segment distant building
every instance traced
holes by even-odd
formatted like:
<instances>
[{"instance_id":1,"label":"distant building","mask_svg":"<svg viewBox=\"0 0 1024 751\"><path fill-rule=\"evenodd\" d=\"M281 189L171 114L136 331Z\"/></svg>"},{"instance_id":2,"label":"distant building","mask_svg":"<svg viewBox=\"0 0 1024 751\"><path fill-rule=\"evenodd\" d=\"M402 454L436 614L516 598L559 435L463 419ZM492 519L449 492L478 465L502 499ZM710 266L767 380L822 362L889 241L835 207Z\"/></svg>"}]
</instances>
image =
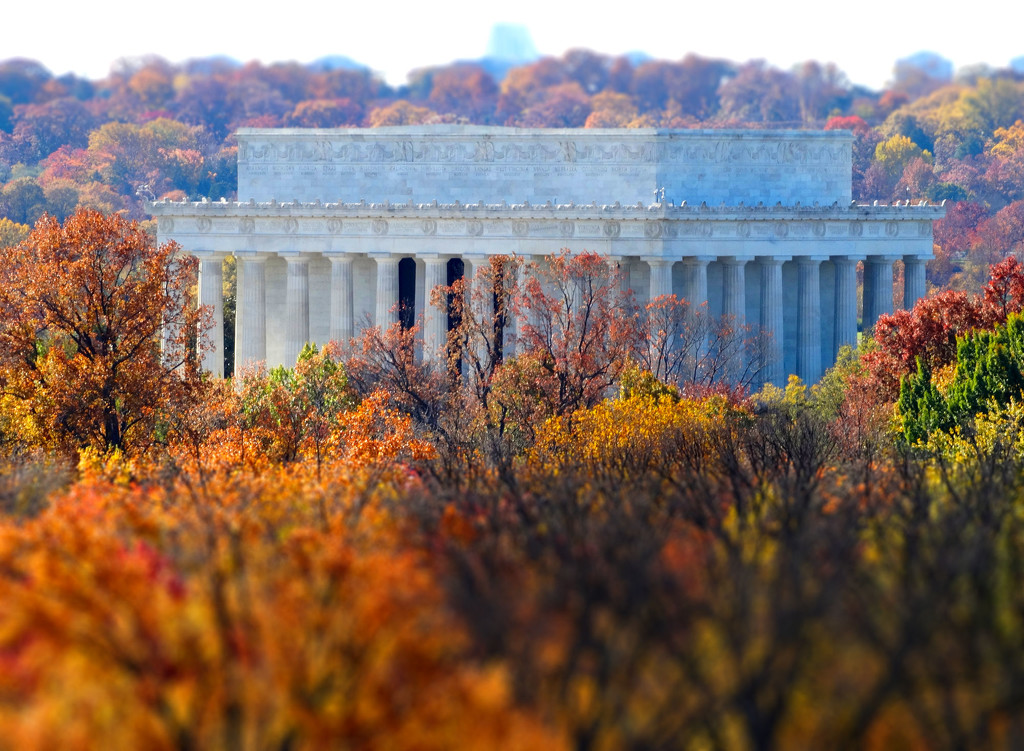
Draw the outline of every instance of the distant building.
<instances>
[{"instance_id":1,"label":"distant building","mask_svg":"<svg viewBox=\"0 0 1024 751\"><path fill-rule=\"evenodd\" d=\"M893 79L891 85L913 96L921 96L934 89L953 80L954 69L951 61L933 52L923 51L899 60L894 64Z\"/></svg>"},{"instance_id":2,"label":"distant building","mask_svg":"<svg viewBox=\"0 0 1024 751\"><path fill-rule=\"evenodd\" d=\"M540 57L532 40L529 30L525 25L504 23L493 25L484 56L478 60L466 61L471 64L480 66L498 82L502 81L511 69L532 63Z\"/></svg>"},{"instance_id":3,"label":"distant building","mask_svg":"<svg viewBox=\"0 0 1024 751\"><path fill-rule=\"evenodd\" d=\"M364 320L383 326L396 319L399 301L424 318L424 351L429 357L444 340L446 318L428 305L429 291L463 268L467 274L492 255L513 253L540 261L561 249L598 252L619 264L640 302L670 292L760 327L773 335L765 379L781 385L789 372L816 382L842 345L855 342L858 328L857 262L864 260L863 329L893 308L893 263L904 264L904 298L909 305L925 294L925 261L932 255L932 224L945 210L929 205L864 206L851 204L851 134L842 131L604 130L543 130L448 125L336 130L243 129L238 132L238 202L154 202L160 241L174 240L201 259L200 298L222 321L221 262L230 253L239 261L235 365L264 360L270 365L294 362L304 342L351 338ZM218 326L205 366L219 375L223 369L223 339Z\"/></svg>"}]
</instances>

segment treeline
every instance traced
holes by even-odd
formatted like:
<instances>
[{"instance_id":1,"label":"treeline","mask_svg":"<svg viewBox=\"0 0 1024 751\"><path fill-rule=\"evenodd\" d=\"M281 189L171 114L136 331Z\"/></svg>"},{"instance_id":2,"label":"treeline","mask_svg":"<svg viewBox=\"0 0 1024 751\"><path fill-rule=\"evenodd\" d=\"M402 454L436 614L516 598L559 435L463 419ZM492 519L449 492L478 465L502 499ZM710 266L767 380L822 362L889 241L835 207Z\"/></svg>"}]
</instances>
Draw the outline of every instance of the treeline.
<instances>
[{"instance_id":1,"label":"treeline","mask_svg":"<svg viewBox=\"0 0 1024 751\"><path fill-rule=\"evenodd\" d=\"M995 266L978 294L947 291L890 317L811 389L798 381L753 393L724 384L738 364L758 339L667 296L637 310L610 265L596 255L561 256L520 276L514 258L499 259L434 297L455 321L443 357L417 357L414 329L368 330L358 341L306 348L293 368L250 369L232 385L199 372L203 324L188 299L196 263L150 246L143 231L123 218L81 211L63 224L45 219L26 242L0 254L0 748L311 749L330 747L416 749L1013 749L1024 722L1024 271L1013 257ZM509 328L519 336L513 357L505 337Z\"/></svg>"},{"instance_id":2,"label":"treeline","mask_svg":"<svg viewBox=\"0 0 1024 751\"><path fill-rule=\"evenodd\" d=\"M56 77L35 61L8 60L0 66L0 244L20 240L43 212L62 220L80 206L146 218L145 200L152 197L232 198L236 185L236 146L232 135L238 127L342 127L454 122L541 127L747 127L846 128L855 132L854 195L859 201L948 201L948 216L937 229L937 257L928 274L934 287L978 288L988 265L1021 248L1024 233L1024 95L1022 76L1007 70L965 70L952 82L937 80L911 65L898 66L891 87L879 93L851 85L837 66L809 62L787 71L756 61L740 64L690 55L679 61L638 62L579 50L514 68L499 82L479 64L465 63L413 71L406 85L392 88L366 70L330 70L293 63L239 65L215 58L174 65L159 59L125 61L99 82L68 75Z\"/></svg>"}]
</instances>

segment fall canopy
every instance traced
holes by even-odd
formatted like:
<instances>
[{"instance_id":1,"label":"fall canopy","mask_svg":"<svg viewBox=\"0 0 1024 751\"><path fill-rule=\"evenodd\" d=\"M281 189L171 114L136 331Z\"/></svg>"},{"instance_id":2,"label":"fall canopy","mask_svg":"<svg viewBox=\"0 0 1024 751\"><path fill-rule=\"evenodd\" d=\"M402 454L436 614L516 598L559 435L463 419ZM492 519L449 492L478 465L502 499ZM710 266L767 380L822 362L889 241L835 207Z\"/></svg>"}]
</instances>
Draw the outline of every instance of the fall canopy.
<instances>
[{"instance_id":1,"label":"fall canopy","mask_svg":"<svg viewBox=\"0 0 1024 751\"><path fill-rule=\"evenodd\" d=\"M185 397L198 381L190 361L190 340L201 317L188 299L195 261L177 256L174 244L155 247L138 225L117 215L105 216L91 210L80 210L63 224L45 216L24 242L4 250L0 277L0 386L4 400L22 417L16 431L32 442L69 454L80 448L142 450L153 440L153 431L175 401Z\"/></svg>"}]
</instances>

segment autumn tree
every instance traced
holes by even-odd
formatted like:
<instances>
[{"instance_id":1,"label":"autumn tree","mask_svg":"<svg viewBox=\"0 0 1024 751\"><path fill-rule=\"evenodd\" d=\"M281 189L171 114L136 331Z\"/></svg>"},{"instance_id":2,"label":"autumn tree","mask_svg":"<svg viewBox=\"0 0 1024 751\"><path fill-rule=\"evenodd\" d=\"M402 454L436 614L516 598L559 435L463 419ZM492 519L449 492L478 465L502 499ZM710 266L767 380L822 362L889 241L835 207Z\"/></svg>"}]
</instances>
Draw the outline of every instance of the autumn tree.
<instances>
[{"instance_id":1,"label":"autumn tree","mask_svg":"<svg viewBox=\"0 0 1024 751\"><path fill-rule=\"evenodd\" d=\"M852 190L854 198L864 198L864 184L865 173L871 166L875 153L876 148L882 137L859 116L838 116L830 118L826 123L824 129L829 130L837 129L854 131L854 141L852 151Z\"/></svg>"},{"instance_id":2,"label":"autumn tree","mask_svg":"<svg viewBox=\"0 0 1024 751\"><path fill-rule=\"evenodd\" d=\"M763 61L751 61L740 67L734 77L722 84L718 92L723 116L730 119L748 122L796 123L800 121L800 93L794 76L769 66Z\"/></svg>"},{"instance_id":3,"label":"autumn tree","mask_svg":"<svg viewBox=\"0 0 1024 751\"><path fill-rule=\"evenodd\" d=\"M919 300L912 310L902 310L879 317L874 333L876 347L862 357L875 383L875 387L884 400L895 401L900 379L917 372L920 362L928 373L936 372L952 364L957 357L958 339L978 330L991 330L1005 323L1012 314L1017 314L1024 310L1024 266L1011 256L989 267L989 277L980 294L971 295L950 290Z\"/></svg>"},{"instance_id":4,"label":"autumn tree","mask_svg":"<svg viewBox=\"0 0 1024 751\"><path fill-rule=\"evenodd\" d=\"M190 302L190 289L194 283L195 261L177 255L177 246L169 243L155 248L138 225L118 215L106 216L83 208L62 224L44 217L25 241L4 251L0 277L0 383L6 406L18 412L23 430L39 444L73 455L76 450L90 447L102 451L118 449L131 453L144 451L153 441L163 413L184 398L194 398L200 382L189 350L202 317Z\"/></svg>"},{"instance_id":5,"label":"autumn tree","mask_svg":"<svg viewBox=\"0 0 1024 751\"><path fill-rule=\"evenodd\" d=\"M71 180L54 180L44 186L44 194L46 202L47 212L62 222L72 214L78 205L80 197L80 190Z\"/></svg>"},{"instance_id":6,"label":"autumn tree","mask_svg":"<svg viewBox=\"0 0 1024 751\"><path fill-rule=\"evenodd\" d=\"M10 99L6 96L0 95L0 132L10 132L11 128L11 120L13 115L14 109Z\"/></svg>"},{"instance_id":7,"label":"autumn tree","mask_svg":"<svg viewBox=\"0 0 1024 751\"><path fill-rule=\"evenodd\" d=\"M62 98L42 104L22 105L15 109L14 136L25 141L30 149L34 161L41 159L63 146L78 148L87 146L89 131L97 125L96 119L85 104L73 98Z\"/></svg>"},{"instance_id":8,"label":"autumn tree","mask_svg":"<svg viewBox=\"0 0 1024 751\"><path fill-rule=\"evenodd\" d=\"M429 95L429 103L434 110L440 113L448 113L465 116L475 122L489 122L493 115L498 93L498 89L491 75L477 65L454 65L433 72L431 78L431 89Z\"/></svg>"},{"instance_id":9,"label":"autumn tree","mask_svg":"<svg viewBox=\"0 0 1024 751\"><path fill-rule=\"evenodd\" d=\"M28 236L30 229L27 225L16 223L5 217L0 219L0 249L18 244Z\"/></svg>"},{"instance_id":10,"label":"autumn tree","mask_svg":"<svg viewBox=\"0 0 1024 751\"><path fill-rule=\"evenodd\" d=\"M95 169L107 183L124 195L132 195L140 184L149 184L154 193L161 194L174 185L191 193L196 191L205 174L204 158L196 129L167 118L158 118L140 126L129 123L108 123L89 134L90 159Z\"/></svg>"},{"instance_id":11,"label":"autumn tree","mask_svg":"<svg viewBox=\"0 0 1024 751\"><path fill-rule=\"evenodd\" d=\"M680 108L681 113L703 119L714 115L719 105L718 90L724 79L733 73L732 65L722 60L708 59L689 53L681 62L649 61L639 65L633 73L629 88L642 112L659 112L668 108L673 103Z\"/></svg>"},{"instance_id":12,"label":"autumn tree","mask_svg":"<svg viewBox=\"0 0 1024 751\"><path fill-rule=\"evenodd\" d=\"M873 332L879 349L869 351L864 357L869 370L876 377L875 389L888 401L894 400L899 388L900 377L914 372L920 359L930 371L948 365L956 356L956 337L981 325L982 316L978 302L963 292L946 291L919 301L912 310L902 310L880 317Z\"/></svg>"},{"instance_id":13,"label":"autumn tree","mask_svg":"<svg viewBox=\"0 0 1024 751\"><path fill-rule=\"evenodd\" d=\"M795 68L794 72L798 93L801 116L804 123L811 124L819 123L833 111L843 111L850 100L850 83L834 63L822 65L814 61L807 61Z\"/></svg>"},{"instance_id":14,"label":"autumn tree","mask_svg":"<svg viewBox=\"0 0 1024 751\"><path fill-rule=\"evenodd\" d=\"M46 200L44 192L32 178L26 177L20 177L11 181L0 189L0 214L19 224L33 224L46 212Z\"/></svg>"},{"instance_id":15,"label":"autumn tree","mask_svg":"<svg viewBox=\"0 0 1024 751\"><path fill-rule=\"evenodd\" d=\"M306 100L299 103L284 119L285 126L293 127L322 128L352 126L358 125L361 121L363 116L362 107L357 103L345 98L325 100Z\"/></svg>"},{"instance_id":16,"label":"autumn tree","mask_svg":"<svg viewBox=\"0 0 1024 751\"><path fill-rule=\"evenodd\" d=\"M262 370L242 374L241 407L246 428L261 432L265 437L265 452L279 462L294 461L302 456L314 458L318 473L332 444L336 445L341 413L352 406L352 397L344 370L336 360L333 351L326 348L322 351L314 345L305 345L294 368L277 367L268 372Z\"/></svg>"},{"instance_id":17,"label":"autumn tree","mask_svg":"<svg viewBox=\"0 0 1024 751\"><path fill-rule=\"evenodd\" d=\"M933 379L930 369L920 360L917 372L902 381L898 406L905 439L910 443L925 440L933 430L949 430L958 425L967 431L978 415L1009 406L1014 401L1019 401L1024 388L1024 321L1019 314L1012 314L992 331L976 331L958 339L955 372L951 381L940 391Z\"/></svg>"},{"instance_id":18,"label":"autumn tree","mask_svg":"<svg viewBox=\"0 0 1024 751\"><path fill-rule=\"evenodd\" d=\"M399 100L386 106L374 108L368 115L368 124L372 127L377 127L401 125L413 125L422 124L437 116L435 112L425 107L419 107L405 100Z\"/></svg>"},{"instance_id":19,"label":"autumn tree","mask_svg":"<svg viewBox=\"0 0 1024 751\"><path fill-rule=\"evenodd\" d=\"M165 107L174 97L174 78L175 72L170 64L158 58L151 59L139 70L133 73L127 83L127 87L147 108L154 109Z\"/></svg>"},{"instance_id":20,"label":"autumn tree","mask_svg":"<svg viewBox=\"0 0 1024 751\"><path fill-rule=\"evenodd\" d=\"M574 255L564 252L547 260L547 264L534 266L515 302L515 309L521 323L520 346L538 362L542 375L538 385L551 414L562 415L584 406L592 406L602 399L625 367L639 340L638 314L629 292L623 290L618 270L605 259L593 253Z\"/></svg>"},{"instance_id":21,"label":"autumn tree","mask_svg":"<svg viewBox=\"0 0 1024 751\"><path fill-rule=\"evenodd\" d=\"M935 243L944 251L960 257L967 253L977 240L977 233L979 225L989 216L985 206L977 202L971 201L958 201L951 204L947 204L946 215L935 223L934 230Z\"/></svg>"},{"instance_id":22,"label":"autumn tree","mask_svg":"<svg viewBox=\"0 0 1024 751\"><path fill-rule=\"evenodd\" d=\"M638 331L641 343L636 352L637 359L654 377L677 388L684 394L701 394L710 391L747 390L761 385L758 381L768 342L768 335L729 316L714 317L708 312L706 303L697 307L675 295L665 295L649 301L641 310Z\"/></svg>"},{"instance_id":23,"label":"autumn tree","mask_svg":"<svg viewBox=\"0 0 1024 751\"><path fill-rule=\"evenodd\" d=\"M583 126L589 128L627 127L637 119L638 112L636 107L629 96L612 91L604 91L594 96L591 103L593 108Z\"/></svg>"},{"instance_id":24,"label":"autumn tree","mask_svg":"<svg viewBox=\"0 0 1024 751\"><path fill-rule=\"evenodd\" d=\"M531 97L531 101L512 122L523 127L547 127L568 128L583 127L591 111L590 99L578 83L570 82L549 87Z\"/></svg>"},{"instance_id":25,"label":"autumn tree","mask_svg":"<svg viewBox=\"0 0 1024 751\"><path fill-rule=\"evenodd\" d=\"M13 58L0 63L0 95L6 96L15 104L32 103L40 94L45 84L53 78L52 74L39 62L23 58Z\"/></svg>"},{"instance_id":26,"label":"autumn tree","mask_svg":"<svg viewBox=\"0 0 1024 751\"><path fill-rule=\"evenodd\" d=\"M1002 257L1008 254L1017 254L1024 250L1024 226L1020 223L1024 215L1024 199L1009 204L1001 209L993 216L985 220L978 228L977 236L979 246L997 257Z\"/></svg>"},{"instance_id":27,"label":"autumn tree","mask_svg":"<svg viewBox=\"0 0 1024 751\"><path fill-rule=\"evenodd\" d=\"M905 169L915 160L920 158L927 162L931 162L931 154L919 146L908 137L904 135L896 134L876 147L875 160L885 171L890 178L897 180L902 176Z\"/></svg>"}]
</instances>

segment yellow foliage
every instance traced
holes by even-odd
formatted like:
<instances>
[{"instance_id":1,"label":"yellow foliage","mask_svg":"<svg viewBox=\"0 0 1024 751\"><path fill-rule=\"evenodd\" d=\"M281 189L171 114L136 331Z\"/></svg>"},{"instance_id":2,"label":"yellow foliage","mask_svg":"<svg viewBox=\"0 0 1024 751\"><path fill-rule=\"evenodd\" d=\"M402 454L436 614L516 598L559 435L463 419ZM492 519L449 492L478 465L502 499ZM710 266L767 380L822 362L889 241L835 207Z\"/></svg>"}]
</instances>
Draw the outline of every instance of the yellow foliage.
<instances>
[{"instance_id":1,"label":"yellow foliage","mask_svg":"<svg viewBox=\"0 0 1024 751\"><path fill-rule=\"evenodd\" d=\"M752 397L752 402L756 405L767 407L771 406L783 408L790 410L799 409L808 406L809 400L813 394L813 389L808 389L807 385L796 375L790 373L785 388L780 388L771 384L766 384L761 391Z\"/></svg>"},{"instance_id":2,"label":"yellow foliage","mask_svg":"<svg viewBox=\"0 0 1024 751\"><path fill-rule=\"evenodd\" d=\"M28 237L31 229L28 225L16 223L5 217L0 218L0 248L16 245Z\"/></svg>"},{"instance_id":3,"label":"yellow foliage","mask_svg":"<svg viewBox=\"0 0 1024 751\"><path fill-rule=\"evenodd\" d=\"M991 155L1006 159L1018 152L1024 153L1024 122L1017 120L1012 126L996 129L989 150Z\"/></svg>"},{"instance_id":4,"label":"yellow foliage","mask_svg":"<svg viewBox=\"0 0 1024 751\"><path fill-rule=\"evenodd\" d=\"M685 444L704 443L707 431L731 409L722 398L717 397L701 400L679 400L670 395L652 398L641 395L608 401L563 417L549 419L540 430L535 445L529 454L527 465L556 473L563 467L583 465L602 472L609 472L631 476L679 459L678 447Z\"/></svg>"},{"instance_id":5,"label":"yellow foliage","mask_svg":"<svg viewBox=\"0 0 1024 751\"><path fill-rule=\"evenodd\" d=\"M923 158L926 162L931 163L932 159L931 153L922 149L908 137L897 133L887 140L880 143L876 146L875 157L876 161L883 166L889 174L897 177L901 175L909 163L918 157Z\"/></svg>"}]
</instances>

